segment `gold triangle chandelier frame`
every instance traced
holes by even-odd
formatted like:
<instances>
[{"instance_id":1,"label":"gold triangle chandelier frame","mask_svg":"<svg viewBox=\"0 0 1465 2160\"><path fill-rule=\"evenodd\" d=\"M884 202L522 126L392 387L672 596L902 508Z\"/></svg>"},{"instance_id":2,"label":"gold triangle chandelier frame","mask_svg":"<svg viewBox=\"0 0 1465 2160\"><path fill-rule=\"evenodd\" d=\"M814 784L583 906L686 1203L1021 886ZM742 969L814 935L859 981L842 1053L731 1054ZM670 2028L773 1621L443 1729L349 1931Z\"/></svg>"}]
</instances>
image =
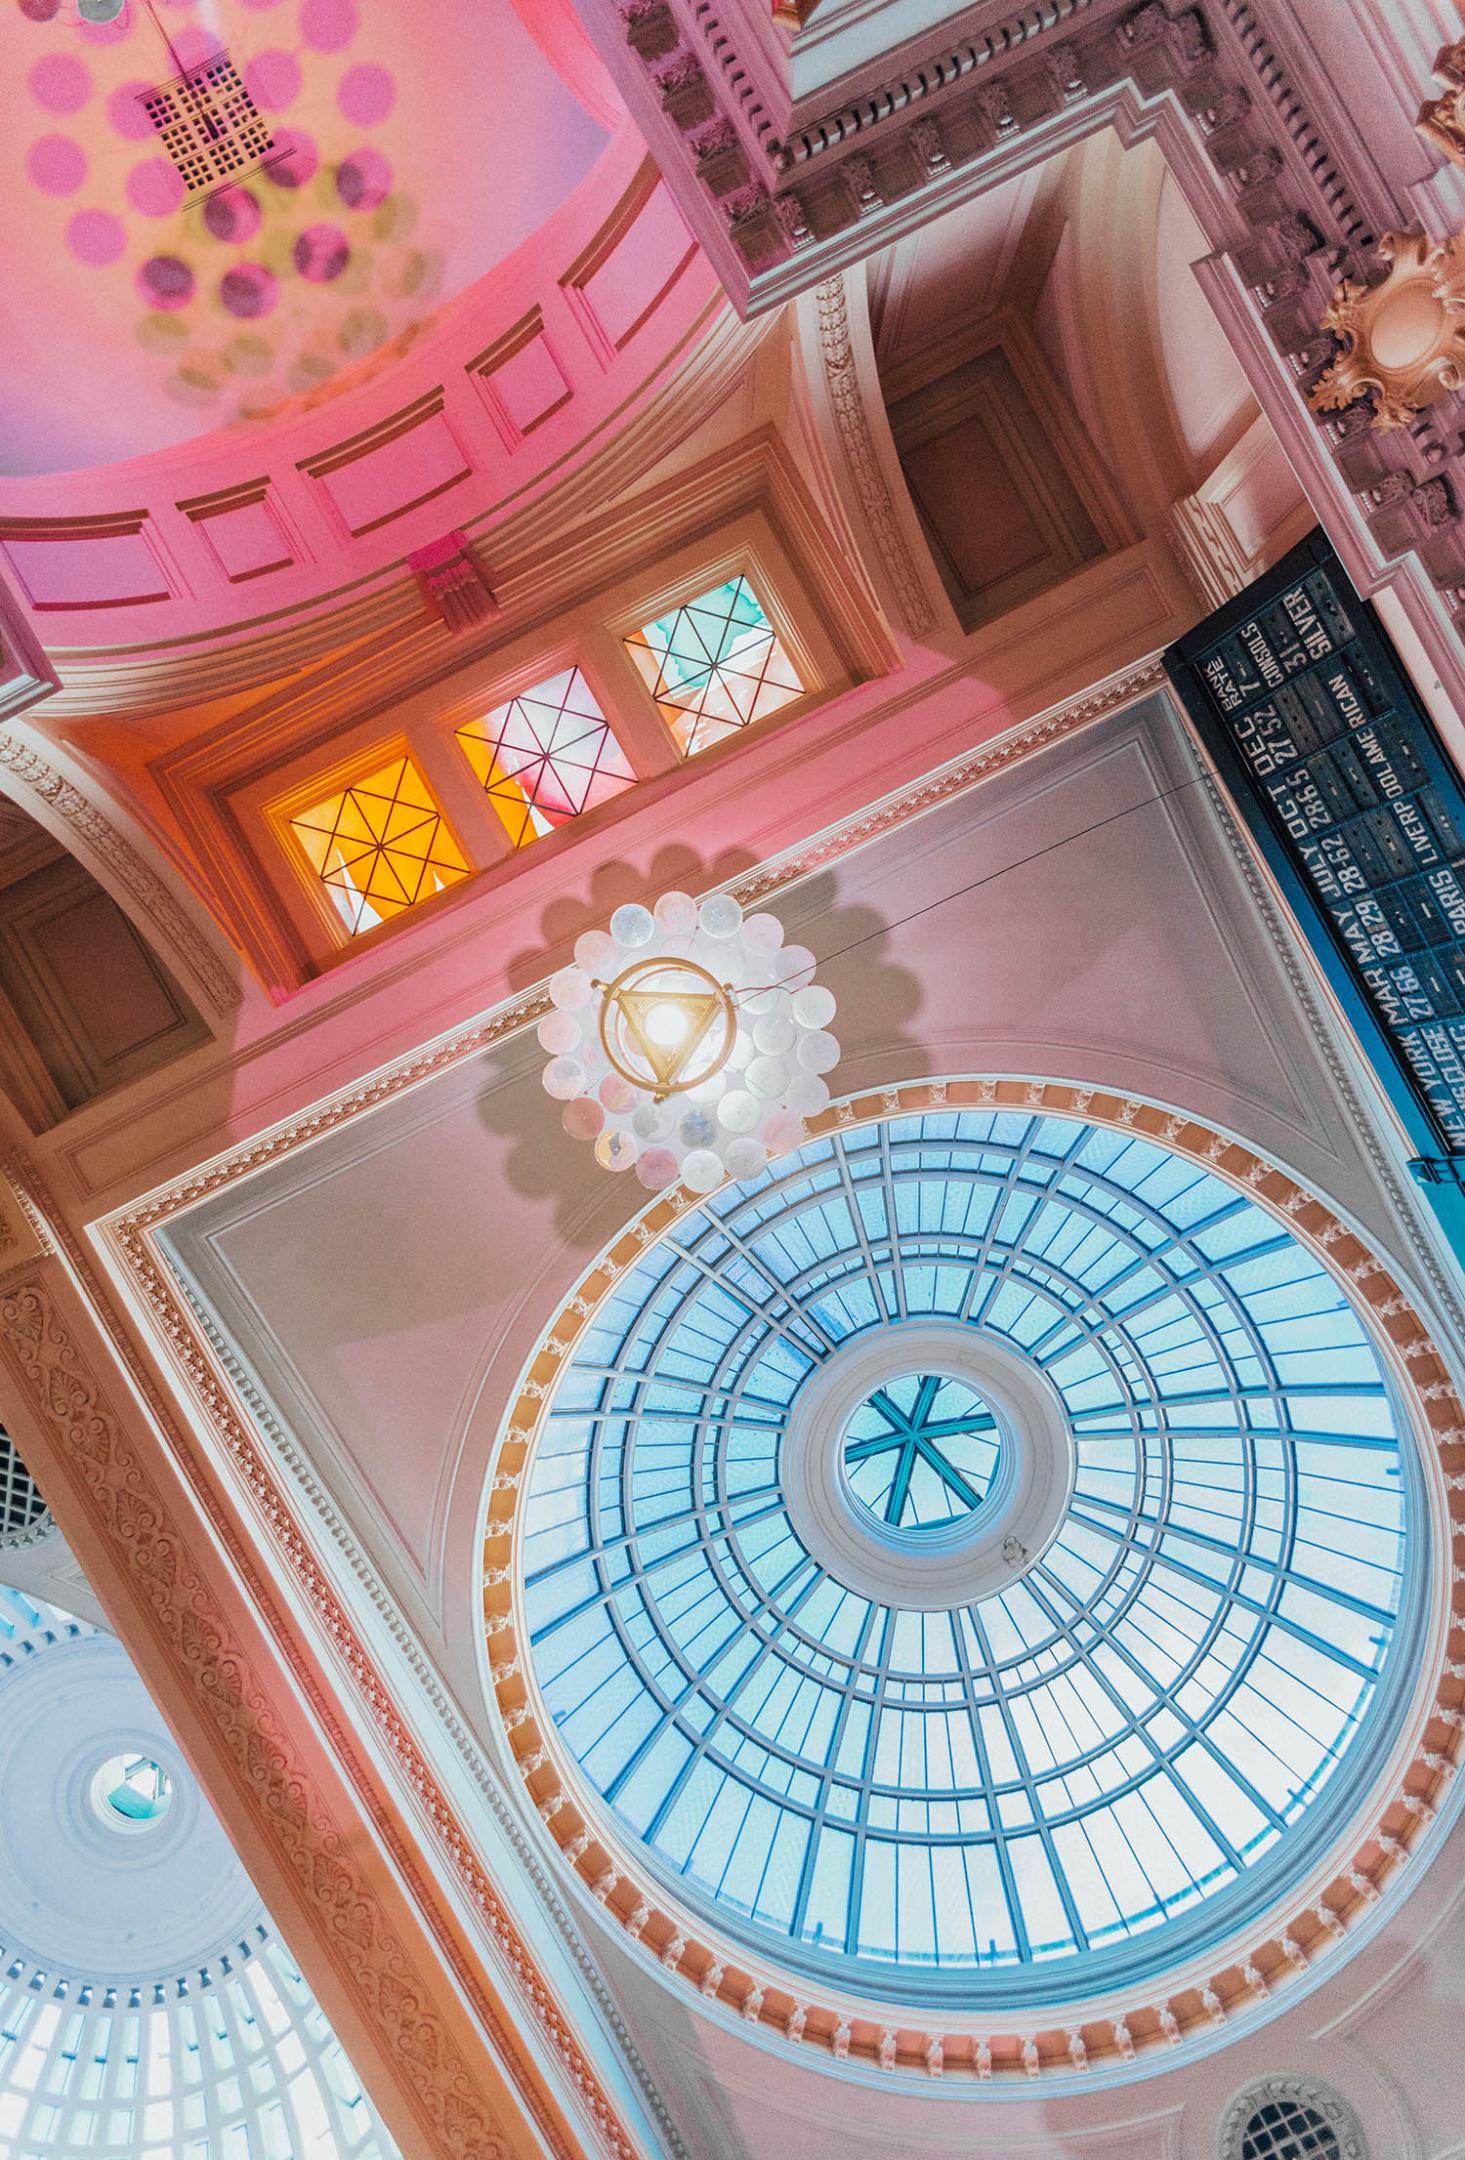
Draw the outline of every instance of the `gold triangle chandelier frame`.
<instances>
[{"instance_id":1,"label":"gold triangle chandelier frame","mask_svg":"<svg viewBox=\"0 0 1465 2160\"><path fill-rule=\"evenodd\" d=\"M563 1103L563 1125L570 1137L591 1141L600 1165L616 1173L634 1168L642 1185L655 1192L679 1179L695 1192L710 1192L727 1179L754 1178L774 1157L802 1144L805 1118L818 1114L830 1101L826 1075L839 1062L839 1044L829 1031L836 1000L814 981L814 955L805 948L785 945L782 923L771 912L745 916L736 898L717 892L700 901L676 890L663 895L653 909L631 902L614 911L608 929L585 932L576 943L574 962L550 979L553 1009L539 1025L538 1040L550 1057L542 1077L546 1093Z\"/></svg>"}]
</instances>

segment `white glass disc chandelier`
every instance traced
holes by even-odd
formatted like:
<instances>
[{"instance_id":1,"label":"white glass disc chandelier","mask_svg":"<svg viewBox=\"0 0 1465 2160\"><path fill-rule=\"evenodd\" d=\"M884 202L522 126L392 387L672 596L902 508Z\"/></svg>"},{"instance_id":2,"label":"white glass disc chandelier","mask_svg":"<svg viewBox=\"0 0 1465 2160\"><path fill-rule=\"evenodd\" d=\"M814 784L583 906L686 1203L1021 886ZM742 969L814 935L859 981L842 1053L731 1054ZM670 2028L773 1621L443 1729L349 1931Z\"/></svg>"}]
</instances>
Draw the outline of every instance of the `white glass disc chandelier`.
<instances>
[{"instance_id":1,"label":"white glass disc chandelier","mask_svg":"<svg viewBox=\"0 0 1465 2160\"><path fill-rule=\"evenodd\" d=\"M635 1168L641 1184L656 1191L679 1178L695 1192L710 1192L727 1178L748 1179L804 1139L803 1121L829 1103L826 1075L839 1060L839 1046L828 1028L836 1007L831 993L813 982L814 956L804 947L783 945L783 925L769 912L745 916L736 898L721 892L698 902L682 891L664 893L652 910L635 902L616 909L607 930L588 931L576 942L574 962L550 980L554 1010L539 1024L538 1039L550 1058L542 1078L547 1093L564 1103L563 1126L572 1137L593 1142L598 1162L614 1172Z\"/></svg>"}]
</instances>

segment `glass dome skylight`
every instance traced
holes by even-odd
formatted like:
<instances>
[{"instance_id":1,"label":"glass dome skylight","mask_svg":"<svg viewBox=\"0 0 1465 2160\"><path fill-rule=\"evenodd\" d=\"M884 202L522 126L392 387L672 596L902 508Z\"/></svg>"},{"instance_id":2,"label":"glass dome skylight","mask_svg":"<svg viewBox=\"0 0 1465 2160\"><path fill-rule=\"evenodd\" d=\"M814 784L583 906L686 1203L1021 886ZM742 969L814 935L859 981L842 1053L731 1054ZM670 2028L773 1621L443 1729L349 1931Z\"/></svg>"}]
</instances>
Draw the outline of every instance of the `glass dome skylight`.
<instances>
[{"instance_id":1,"label":"glass dome skylight","mask_svg":"<svg viewBox=\"0 0 1465 2160\"><path fill-rule=\"evenodd\" d=\"M1405 1670L1392 1645L1422 1593L1425 1527L1410 1499L1412 1463L1376 1351L1338 1285L1275 1217L1213 1174L1145 1139L1053 1115L933 1111L830 1135L683 1217L617 1280L564 1363L529 1474L521 1561L535 1681L565 1749L651 1871L722 1926L790 1967L906 1998L1037 2004L1144 1975L1200 1950L1271 1902L1327 1842L1389 1745Z\"/></svg>"}]
</instances>

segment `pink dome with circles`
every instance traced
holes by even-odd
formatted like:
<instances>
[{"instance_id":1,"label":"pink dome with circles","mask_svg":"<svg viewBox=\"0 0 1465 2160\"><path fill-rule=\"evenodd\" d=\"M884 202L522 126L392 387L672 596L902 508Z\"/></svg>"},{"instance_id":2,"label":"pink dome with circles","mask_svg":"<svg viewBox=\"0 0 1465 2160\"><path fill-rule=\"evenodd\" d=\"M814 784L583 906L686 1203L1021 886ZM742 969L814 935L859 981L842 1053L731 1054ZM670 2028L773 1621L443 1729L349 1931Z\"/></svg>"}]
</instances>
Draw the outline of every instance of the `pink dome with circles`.
<instances>
[{"instance_id":1,"label":"pink dome with circles","mask_svg":"<svg viewBox=\"0 0 1465 2160\"><path fill-rule=\"evenodd\" d=\"M128 0L112 24L82 23L71 0L20 0L0 13L0 185L9 204L0 323L0 474L67 471L130 459L317 400L402 343L527 239L588 175L605 147L615 103L571 15L503 0L435 0L415 11L409 38L394 0ZM144 100L149 92L224 56L234 65L254 115L237 173L214 192L187 185Z\"/></svg>"}]
</instances>

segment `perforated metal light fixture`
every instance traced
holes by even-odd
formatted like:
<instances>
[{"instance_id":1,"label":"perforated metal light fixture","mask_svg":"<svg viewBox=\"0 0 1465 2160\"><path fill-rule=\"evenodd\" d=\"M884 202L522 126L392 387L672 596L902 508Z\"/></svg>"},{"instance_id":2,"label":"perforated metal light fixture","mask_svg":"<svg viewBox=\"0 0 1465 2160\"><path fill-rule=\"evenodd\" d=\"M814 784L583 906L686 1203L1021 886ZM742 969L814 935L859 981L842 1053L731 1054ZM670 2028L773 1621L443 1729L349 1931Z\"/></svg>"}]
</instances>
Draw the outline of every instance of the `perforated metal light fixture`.
<instances>
[{"instance_id":1,"label":"perforated metal light fixture","mask_svg":"<svg viewBox=\"0 0 1465 2160\"><path fill-rule=\"evenodd\" d=\"M773 1156L801 1143L804 1121L830 1100L825 1074L838 1062L839 1046L827 1029L836 1007L831 993L813 983L813 954L783 944L783 927L771 913L746 916L732 895L713 894L699 904L684 892L671 892L650 909L635 903L617 909L607 931L588 931L575 945L575 962L552 978L553 1011L539 1025L539 1042L551 1056L542 1079L547 1093L564 1102L563 1123L570 1136L593 1141L599 1163L614 1172L634 1168L642 1184L654 1191L680 1178L697 1193L759 1174Z\"/></svg>"}]
</instances>

